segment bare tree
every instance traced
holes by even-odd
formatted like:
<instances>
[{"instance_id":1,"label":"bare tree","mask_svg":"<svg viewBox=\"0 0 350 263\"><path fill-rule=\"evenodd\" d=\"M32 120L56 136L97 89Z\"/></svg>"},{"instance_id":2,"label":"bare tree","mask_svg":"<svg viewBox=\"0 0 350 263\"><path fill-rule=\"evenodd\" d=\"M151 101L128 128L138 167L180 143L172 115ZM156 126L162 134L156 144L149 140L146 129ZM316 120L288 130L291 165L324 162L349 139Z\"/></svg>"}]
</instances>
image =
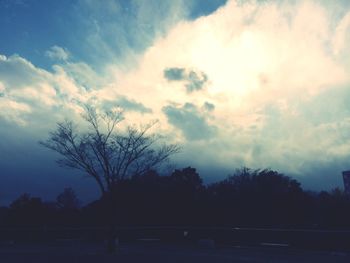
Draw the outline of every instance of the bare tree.
<instances>
[{"instance_id":1,"label":"bare tree","mask_svg":"<svg viewBox=\"0 0 350 263\"><path fill-rule=\"evenodd\" d=\"M110 111L102 113L97 112L95 108L91 107L87 107L83 117L90 127L90 132L79 132L76 125L72 121L67 121L57 124L57 129L49 134L49 138L45 141L39 142L44 146L62 155L58 162L61 166L69 167L81 170L95 179L101 191L102 195L112 192L116 184L120 181L134 175L142 175L151 169L155 169L169 159L169 157L179 151L179 147L174 144L160 144L160 136L155 134L148 134L155 123L149 124L140 128L133 126L129 126L123 133L117 130L119 123L123 121L123 116L122 111Z\"/></svg>"},{"instance_id":2,"label":"bare tree","mask_svg":"<svg viewBox=\"0 0 350 263\"><path fill-rule=\"evenodd\" d=\"M97 112L94 107L87 107L83 117L87 123L90 129L88 132L81 132L73 122L67 121L57 124L57 129L49 134L49 138L45 141L39 142L44 146L62 155L58 162L62 166L69 167L80 170L95 179L100 189L102 196L107 199L109 206L109 214L108 218L110 226L110 236L108 242L108 248L111 252L115 251L116 229L116 207L114 193L117 183L131 176L142 175L152 169L155 169L169 159L169 157L179 151L179 147L174 144L160 144L160 135L154 134L149 134L151 128L156 124L154 123L138 128L135 126L128 126L126 131L121 131L117 125L124 120L122 111L110 111L102 113Z\"/></svg>"}]
</instances>

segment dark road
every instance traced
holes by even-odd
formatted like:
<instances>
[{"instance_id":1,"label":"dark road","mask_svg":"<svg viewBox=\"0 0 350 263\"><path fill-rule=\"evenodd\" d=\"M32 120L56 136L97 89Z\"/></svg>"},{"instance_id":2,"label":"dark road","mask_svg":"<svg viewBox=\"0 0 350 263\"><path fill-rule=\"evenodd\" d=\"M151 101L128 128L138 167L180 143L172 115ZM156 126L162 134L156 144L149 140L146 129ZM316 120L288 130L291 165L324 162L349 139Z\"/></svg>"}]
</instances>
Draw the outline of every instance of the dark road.
<instances>
[{"instance_id":1,"label":"dark road","mask_svg":"<svg viewBox=\"0 0 350 263\"><path fill-rule=\"evenodd\" d=\"M123 262L127 263L136 262L172 262L176 263L197 262L207 263L216 262L313 262L350 262L350 254L345 252L327 251L313 251L299 250L286 247L285 248L269 247L222 247L210 249L206 249L193 245L182 246L176 245L167 245L155 243L122 244L117 253L112 255L106 254L102 244L83 244L54 243L50 244L34 244L0 245L0 263L73 263L77 262L86 263Z\"/></svg>"}]
</instances>

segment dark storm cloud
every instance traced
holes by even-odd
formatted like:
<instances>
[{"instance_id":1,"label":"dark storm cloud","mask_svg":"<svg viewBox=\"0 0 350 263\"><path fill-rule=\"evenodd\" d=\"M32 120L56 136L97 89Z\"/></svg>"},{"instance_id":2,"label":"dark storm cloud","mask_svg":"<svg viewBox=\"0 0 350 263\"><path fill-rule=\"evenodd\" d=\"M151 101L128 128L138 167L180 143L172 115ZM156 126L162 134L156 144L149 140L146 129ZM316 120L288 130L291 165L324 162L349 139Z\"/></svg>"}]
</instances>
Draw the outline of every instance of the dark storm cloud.
<instances>
[{"instance_id":1,"label":"dark storm cloud","mask_svg":"<svg viewBox=\"0 0 350 263\"><path fill-rule=\"evenodd\" d=\"M187 70L184 68L180 68L175 67L171 68L166 68L163 72L164 77L169 81L184 81L187 92L189 93L203 89L208 80L208 77L204 72L192 70Z\"/></svg>"},{"instance_id":2,"label":"dark storm cloud","mask_svg":"<svg viewBox=\"0 0 350 263\"><path fill-rule=\"evenodd\" d=\"M304 189L311 189L315 191L328 190L338 187L342 188L343 184L342 171L346 170L350 170L349 161L349 156L344 156L346 157L330 160L326 163L320 162L313 162L311 161L303 165L303 173L294 175L295 174L289 174L297 179L301 182Z\"/></svg>"},{"instance_id":3,"label":"dark storm cloud","mask_svg":"<svg viewBox=\"0 0 350 263\"><path fill-rule=\"evenodd\" d=\"M55 153L41 146L38 141L47 138L48 131L34 132L28 129L21 129L14 123L4 120L0 118L0 136L3 140L0 140L0 172L1 176L0 191L0 206L8 204L20 195L26 192L34 196L39 196L46 200L55 200L56 196L66 187L72 187L77 193L80 198L85 201L96 199L99 195L98 188L92 178L88 178L83 174L71 169L66 169L59 167L55 161L59 157Z\"/></svg>"},{"instance_id":4,"label":"dark storm cloud","mask_svg":"<svg viewBox=\"0 0 350 263\"><path fill-rule=\"evenodd\" d=\"M143 104L131 99L129 99L125 97L120 97L115 101L109 101L104 102L103 107L108 110L114 107L120 107L127 111L131 111L143 113L152 113L152 109L149 108L143 105Z\"/></svg>"},{"instance_id":5,"label":"dark storm cloud","mask_svg":"<svg viewBox=\"0 0 350 263\"><path fill-rule=\"evenodd\" d=\"M182 107L178 107L171 105L169 105L163 108L163 112L164 112L168 119L169 123L181 130L183 134L187 140L197 140L208 139L216 135L216 127L209 125L204 115L200 112L196 106L190 103L185 103Z\"/></svg>"}]
</instances>

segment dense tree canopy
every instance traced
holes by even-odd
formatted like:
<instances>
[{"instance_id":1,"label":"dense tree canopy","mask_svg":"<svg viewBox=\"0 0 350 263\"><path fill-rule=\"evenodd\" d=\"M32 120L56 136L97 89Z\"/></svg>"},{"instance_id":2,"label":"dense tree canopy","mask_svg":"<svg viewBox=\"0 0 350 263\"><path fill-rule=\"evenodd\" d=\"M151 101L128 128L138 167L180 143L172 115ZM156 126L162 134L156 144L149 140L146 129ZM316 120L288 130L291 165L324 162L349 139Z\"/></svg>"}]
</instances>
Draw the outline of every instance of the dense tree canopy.
<instances>
[{"instance_id":1,"label":"dense tree canopy","mask_svg":"<svg viewBox=\"0 0 350 263\"><path fill-rule=\"evenodd\" d=\"M136 175L119 181L113 195L113 203L116 214L115 221L116 225L125 226L231 226L262 227L343 228L350 228L350 197L338 188L332 191L316 193L304 191L296 180L272 170L253 170L246 168L239 169L225 179L211 184L205 185L195 168L187 167L182 169L177 169L166 175L161 175L155 170L150 170L142 176ZM55 203L43 202L39 197L32 197L27 194L22 195L8 207L0 209L0 224L4 225L25 226L52 225L57 226L108 226L109 222L105 219L110 215L110 199L105 196L81 208L77 207L77 199L73 190L68 188L59 195Z\"/></svg>"}]
</instances>

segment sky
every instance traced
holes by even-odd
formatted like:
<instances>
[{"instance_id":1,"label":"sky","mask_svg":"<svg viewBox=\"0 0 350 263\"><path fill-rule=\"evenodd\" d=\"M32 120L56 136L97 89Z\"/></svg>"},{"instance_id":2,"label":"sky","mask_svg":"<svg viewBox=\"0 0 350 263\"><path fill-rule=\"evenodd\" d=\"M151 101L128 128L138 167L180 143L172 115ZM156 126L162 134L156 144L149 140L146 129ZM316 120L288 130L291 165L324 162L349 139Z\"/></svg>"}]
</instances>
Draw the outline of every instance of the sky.
<instances>
[{"instance_id":1,"label":"sky","mask_svg":"<svg viewBox=\"0 0 350 263\"><path fill-rule=\"evenodd\" d=\"M183 150L171 160L175 167L195 166L206 182L220 181L239 167L270 168L279 171L300 181L305 189L318 190L342 187L341 172L350 168L350 1L302 0L121 0L66 0L56 1L34 0L0 0L0 204L8 202L25 192L48 199L53 199L66 187L71 186L83 200L91 200L98 196L98 189L94 182L80 173L59 167L55 162L58 156L39 145L38 141L45 139L59 121L71 119L79 123L83 104L90 104L103 109L124 108L127 124L143 124L158 119L157 131L168 141L178 143Z\"/></svg>"}]
</instances>

